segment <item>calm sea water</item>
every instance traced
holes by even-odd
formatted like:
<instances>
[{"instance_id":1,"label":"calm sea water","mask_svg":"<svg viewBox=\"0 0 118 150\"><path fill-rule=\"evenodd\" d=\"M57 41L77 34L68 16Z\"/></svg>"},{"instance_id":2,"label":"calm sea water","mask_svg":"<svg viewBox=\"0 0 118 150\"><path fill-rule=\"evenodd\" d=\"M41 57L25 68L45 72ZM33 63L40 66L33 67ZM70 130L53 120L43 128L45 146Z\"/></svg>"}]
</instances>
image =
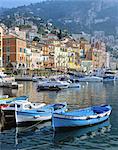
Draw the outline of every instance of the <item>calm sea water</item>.
<instances>
[{"instance_id":1,"label":"calm sea water","mask_svg":"<svg viewBox=\"0 0 118 150\"><path fill-rule=\"evenodd\" d=\"M106 150L118 150L118 82L112 83L82 83L80 89L67 89L62 91L56 92L36 92L36 83L28 82L22 82L24 87L18 90L0 89L0 94L7 94L10 96L30 95L30 101L37 102L53 103L60 102L67 102L69 109L83 108L88 106L101 104L106 103L111 105L113 110L109 120L97 125L84 128L77 129L73 129L66 131L56 133L52 130L51 126L51 122L47 122L39 124L36 124L32 126L22 127L3 128L0 134L0 150L46 150L44 149L60 150L60 149L64 150L68 149L69 150Z\"/></svg>"}]
</instances>

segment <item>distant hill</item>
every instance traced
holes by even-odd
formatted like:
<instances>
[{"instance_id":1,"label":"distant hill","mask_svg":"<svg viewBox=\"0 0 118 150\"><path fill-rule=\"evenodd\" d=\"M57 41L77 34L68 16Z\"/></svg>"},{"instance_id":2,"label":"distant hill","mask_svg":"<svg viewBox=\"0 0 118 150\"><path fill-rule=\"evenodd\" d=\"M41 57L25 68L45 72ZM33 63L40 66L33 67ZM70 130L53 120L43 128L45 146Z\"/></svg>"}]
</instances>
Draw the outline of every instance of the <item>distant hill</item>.
<instances>
[{"instance_id":1,"label":"distant hill","mask_svg":"<svg viewBox=\"0 0 118 150\"><path fill-rule=\"evenodd\" d=\"M0 16L1 21L7 24L10 19L10 24L12 25L15 19L14 17L16 13L22 16L27 17L34 20L34 22L38 24L37 18L41 18L46 21L51 22L56 26L63 29L67 29L69 32L74 33L79 33L80 31L84 31L88 33L94 33L92 32L96 30L105 31L106 35L112 34L116 35L116 29L118 29L118 1L116 0L66 0L55 0L51 1L47 1L43 2L20 7L14 8L4 12L5 13Z\"/></svg>"}]
</instances>

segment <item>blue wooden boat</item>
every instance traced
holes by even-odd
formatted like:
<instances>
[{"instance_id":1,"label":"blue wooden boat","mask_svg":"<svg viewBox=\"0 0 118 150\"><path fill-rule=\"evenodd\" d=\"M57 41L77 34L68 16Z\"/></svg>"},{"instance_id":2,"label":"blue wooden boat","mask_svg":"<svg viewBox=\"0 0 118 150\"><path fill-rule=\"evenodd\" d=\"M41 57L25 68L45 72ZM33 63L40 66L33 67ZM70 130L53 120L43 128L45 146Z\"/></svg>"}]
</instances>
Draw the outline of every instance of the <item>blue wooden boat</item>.
<instances>
[{"instance_id":1,"label":"blue wooden boat","mask_svg":"<svg viewBox=\"0 0 118 150\"><path fill-rule=\"evenodd\" d=\"M52 117L52 125L53 129L57 128L66 127L74 127L81 126L79 127L90 125L96 124L104 121L107 120L110 114L112 109L110 105L101 105L99 106L94 106L82 109L69 112L59 113L54 113Z\"/></svg>"},{"instance_id":2,"label":"blue wooden boat","mask_svg":"<svg viewBox=\"0 0 118 150\"><path fill-rule=\"evenodd\" d=\"M0 99L0 105L3 104L8 104L12 102L19 101L28 101L28 96L18 96L20 97L16 97L4 98Z\"/></svg>"},{"instance_id":3,"label":"blue wooden boat","mask_svg":"<svg viewBox=\"0 0 118 150\"><path fill-rule=\"evenodd\" d=\"M35 110L37 109L33 110L24 110L18 111L16 107L15 115L16 119L16 124L31 123L29 122L43 121L50 120L52 118L52 114L55 112L56 113L64 113L67 109L67 104L66 102L64 103L50 104L42 107L42 108Z\"/></svg>"}]
</instances>

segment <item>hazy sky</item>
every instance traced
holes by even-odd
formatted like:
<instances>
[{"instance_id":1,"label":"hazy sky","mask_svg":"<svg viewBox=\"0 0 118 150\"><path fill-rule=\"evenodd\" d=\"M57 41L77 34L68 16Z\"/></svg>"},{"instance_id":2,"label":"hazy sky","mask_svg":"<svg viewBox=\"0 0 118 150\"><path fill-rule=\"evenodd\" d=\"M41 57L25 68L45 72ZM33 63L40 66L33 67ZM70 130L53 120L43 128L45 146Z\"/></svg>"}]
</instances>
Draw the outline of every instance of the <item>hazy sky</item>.
<instances>
[{"instance_id":1,"label":"hazy sky","mask_svg":"<svg viewBox=\"0 0 118 150\"><path fill-rule=\"evenodd\" d=\"M42 1L47 1L45 0L0 0L0 7L9 8L20 6L25 5L27 5L31 3L34 3ZM105 0L103 1L109 2L110 1L114 2L118 2L118 0ZM83 1L89 1L87 0L80 0ZM76 0L72 0L70 1L74 1ZM61 1L63 0L59 0ZM99 1L100 0L98 0L98 1Z\"/></svg>"},{"instance_id":2,"label":"hazy sky","mask_svg":"<svg viewBox=\"0 0 118 150\"><path fill-rule=\"evenodd\" d=\"M10 8L23 5L27 5L31 3L34 3L39 2L44 0L0 0L0 7L5 7Z\"/></svg>"}]
</instances>

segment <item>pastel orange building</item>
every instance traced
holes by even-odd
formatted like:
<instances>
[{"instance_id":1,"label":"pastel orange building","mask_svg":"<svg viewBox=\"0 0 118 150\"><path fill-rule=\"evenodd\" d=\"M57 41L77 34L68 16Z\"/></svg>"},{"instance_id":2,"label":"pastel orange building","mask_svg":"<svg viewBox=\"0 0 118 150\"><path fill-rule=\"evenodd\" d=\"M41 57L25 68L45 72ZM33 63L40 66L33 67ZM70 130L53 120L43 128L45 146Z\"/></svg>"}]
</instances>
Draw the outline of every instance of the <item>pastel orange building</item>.
<instances>
[{"instance_id":1,"label":"pastel orange building","mask_svg":"<svg viewBox=\"0 0 118 150\"><path fill-rule=\"evenodd\" d=\"M26 65L26 41L22 39L20 39L17 37L10 35L6 35L4 36L3 37L3 66L6 67L10 62L13 66L13 67L17 69L22 66L23 67L27 66Z\"/></svg>"},{"instance_id":2,"label":"pastel orange building","mask_svg":"<svg viewBox=\"0 0 118 150\"><path fill-rule=\"evenodd\" d=\"M54 49L53 45L46 45L42 47L42 50L43 54L42 54L44 59L43 60L43 68L54 68Z\"/></svg>"}]
</instances>

